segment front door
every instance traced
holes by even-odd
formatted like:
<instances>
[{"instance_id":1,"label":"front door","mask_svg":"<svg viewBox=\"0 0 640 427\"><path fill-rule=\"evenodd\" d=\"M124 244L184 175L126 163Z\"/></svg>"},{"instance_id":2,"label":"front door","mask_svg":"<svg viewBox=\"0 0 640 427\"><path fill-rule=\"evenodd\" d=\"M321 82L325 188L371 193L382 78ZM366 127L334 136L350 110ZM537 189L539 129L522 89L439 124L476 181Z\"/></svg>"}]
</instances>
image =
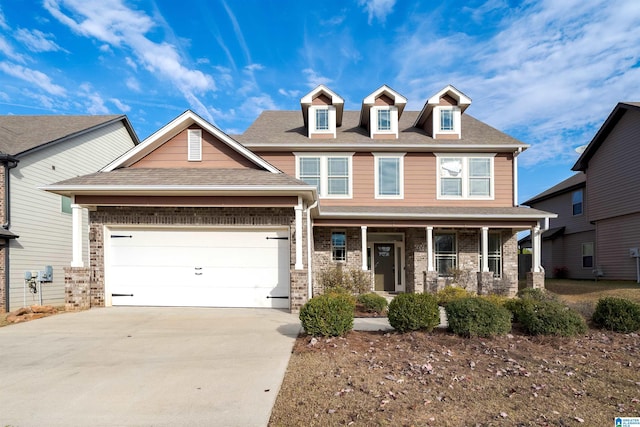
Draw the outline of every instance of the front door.
<instances>
[{"instance_id":1,"label":"front door","mask_svg":"<svg viewBox=\"0 0 640 427\"><path fill-rule=\"evenodd\" d=\"M394 243L376 243L374 246L374 265L375 287L375 291L395 291L395 279L394 275L395 271L395 258Z\"/></svg>"}]
</instances>

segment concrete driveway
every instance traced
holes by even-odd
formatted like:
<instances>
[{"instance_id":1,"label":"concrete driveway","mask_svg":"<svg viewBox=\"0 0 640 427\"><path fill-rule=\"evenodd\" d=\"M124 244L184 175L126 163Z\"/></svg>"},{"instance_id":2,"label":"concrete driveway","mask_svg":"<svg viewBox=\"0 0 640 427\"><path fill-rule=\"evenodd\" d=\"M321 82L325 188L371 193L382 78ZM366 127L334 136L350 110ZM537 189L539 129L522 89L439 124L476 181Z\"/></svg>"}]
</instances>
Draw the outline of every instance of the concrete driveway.
<instances>
[{"instance_id":1,"label":"concrete driveway","mask_svg":"<svg viewBox=\"0 0 640 427\"><path fill-rule=\"evenodd\" d=\"M112 307L58 315L26 323L0 328L0 426L24 427L31 426L263 426L267 423L284 375L300 324L296 315L273 309L137 308Z\"/></svg>"}]
</instances>

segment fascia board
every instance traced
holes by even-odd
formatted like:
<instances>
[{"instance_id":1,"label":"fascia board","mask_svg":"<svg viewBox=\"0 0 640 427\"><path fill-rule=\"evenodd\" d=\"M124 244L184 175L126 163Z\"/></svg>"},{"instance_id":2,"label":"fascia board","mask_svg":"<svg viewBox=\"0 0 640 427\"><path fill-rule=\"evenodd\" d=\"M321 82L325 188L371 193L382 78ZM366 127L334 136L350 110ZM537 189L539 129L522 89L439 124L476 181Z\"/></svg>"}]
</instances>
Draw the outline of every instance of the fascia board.
<instances>
[{"instance_id":1,"label":"fascia board","mask_svg":"<svg viewBox=\"0 0 640 427\"><path fill-rule=\"evenodd\" d=\"M519 149L525 150L531 146L527 144L492 145L480 144L451 144L447 145L441 144L359 144L342 144L338 142L326 143L321 142L315 143L310 141L303 145L296 143L278 143L274 144L266 143L247 143L246 146L253 149L267 149L277 151L289 151L294 149L297 151L306 151L329 150L336 151L336 149L355 151L381 150L396 151L400 150L412 152L455 151L481 151L502 152L511 151Z\"/></svg>"},{"instance_id":2,"label":"fascia board","mask_svg":"<svg viewBox=\"0 0 640 427\"><path fill-rule=\"evenodd\" d=\"M557 218L558 214L548 213L542 213L537 215L513 214L478 214L474 215L464 214L423 214L401 213L377 213L373 212L367 213L334 212L328 213L320 211L320 217L325 218L351 218L358 219L367 218L372 219L376 218L381 219L429 219L433 220L460 219L515 219L538 220L541 218Z\"/></svg>"}]
</instances>

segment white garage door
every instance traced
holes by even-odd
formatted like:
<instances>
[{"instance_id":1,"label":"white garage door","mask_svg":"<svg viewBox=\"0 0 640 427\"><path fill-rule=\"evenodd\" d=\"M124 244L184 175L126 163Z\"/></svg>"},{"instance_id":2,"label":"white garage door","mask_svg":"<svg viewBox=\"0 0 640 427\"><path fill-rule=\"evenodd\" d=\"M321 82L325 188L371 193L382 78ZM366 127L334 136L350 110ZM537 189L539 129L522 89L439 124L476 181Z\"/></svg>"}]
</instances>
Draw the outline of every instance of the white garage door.
<instances>
[{"instance_id":1,"label":"white garage door","mask_svg":"<svg viewBox=\"0 0 640 427\"><path fill-rule=\"evenodd\" d=\"M230 230L197 230L193 229L177 230L112 229L105 237L109 246L106 256L106 291L111 297L112 305L238 307L258 307L289 308L289 243L287 230L234 229Z\"/></svg>"}]
</instances>

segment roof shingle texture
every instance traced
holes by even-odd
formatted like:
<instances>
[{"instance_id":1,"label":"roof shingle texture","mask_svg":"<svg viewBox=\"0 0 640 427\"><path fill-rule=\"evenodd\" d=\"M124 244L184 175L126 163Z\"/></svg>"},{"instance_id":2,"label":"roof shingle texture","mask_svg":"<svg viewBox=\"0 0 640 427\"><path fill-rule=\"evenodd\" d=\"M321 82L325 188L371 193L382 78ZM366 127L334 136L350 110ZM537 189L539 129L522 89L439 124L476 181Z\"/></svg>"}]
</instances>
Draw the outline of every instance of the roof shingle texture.
<instances>
[{"instance_id":1,"label":"roof shingle texture","mask_svg":"<svg viewBox=\"0 0 640 427\"><path fill-rule=\"evenodd\" d=\"M360 145L387 144L391 142L401 144L437 144L442 146L463 144L478 145L490 145L527 146L524 143L466 114L462 114L462 138L453 140L434 139L421 129L413 126L420 112L416 111L404 111L398 122L399 134L398 139L388 140L375 140L371 139L366 129L359 126L360 116L360 111L344 111L342 126L338 127L336 139L322 140L312 140L316 142L326 142L330 144ZM303 125L302 113L298 111L264 111L248 129L242 135L232 135L236 140L249 147L258 147L265 145L303 146L309 142L306 129Z\"/></svg>"},{"instance_id":2,"label":"roof shingle texture","mask_svg":"<svg viewBox=\"0 0 640 427\"><path fill-rule=\"evenodd\" d=\"M308 186L308 184L282 173L272 173L264 170L246 169L171 168L123 168L108 172L100 172L73 178L53 184L55 186L63 185L72 187L79 186L131 186L135 187L152 186Z\"/></svg>"},{"instance_id":3,"label":"roof shingle texture","mask_svg":"<svg viewBox=\"0 0 640 427\"><path fill-rule=\"evenodd\" d=\"M559 194L563 193L580 185L586 183L586 176L583 172L578 172L572 176L567 179L544 191L524 202L523 204L527 205L538 202Z\"/></svg>"},{"instance_id":4,"label":"roof shingle texture","mask_svg":"<svg viewBox=\"0 0 640 427\"><path fill-rule=\"evenodd\" d=\"M12 155L18 155L40 146L58 141L99 125L124 117L120 115L71 116L64 115L20 116L0 116L0 152Z\"/></svg>"}]
</instances>

